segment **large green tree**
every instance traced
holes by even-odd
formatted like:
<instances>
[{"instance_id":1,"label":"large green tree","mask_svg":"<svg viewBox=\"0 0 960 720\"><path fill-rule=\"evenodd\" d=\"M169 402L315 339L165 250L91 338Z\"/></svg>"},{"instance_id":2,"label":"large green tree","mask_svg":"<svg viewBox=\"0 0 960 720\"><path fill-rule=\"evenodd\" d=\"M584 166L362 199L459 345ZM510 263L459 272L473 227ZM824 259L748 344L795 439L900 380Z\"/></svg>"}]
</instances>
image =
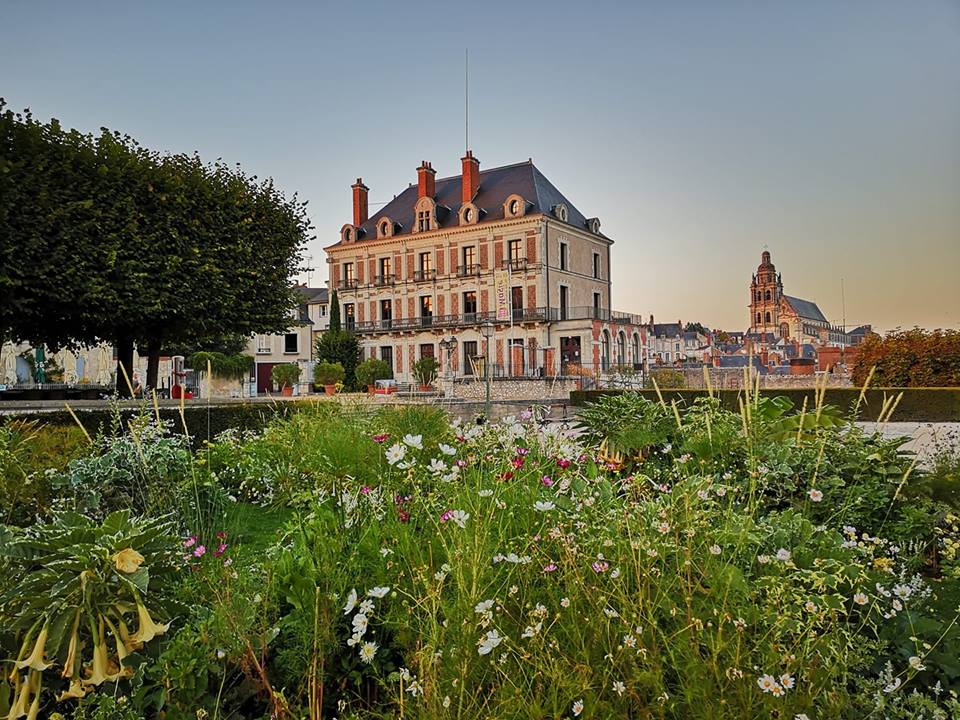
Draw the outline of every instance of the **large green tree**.
<instances>
[{"instance_id":1,"label":"large green tree","mask_svg":"<svg viewBox=\"0 0 960 720\"><path fill-rule=\"evenodd\" d=\"M284 196L269 180L263 182L221 162L206 164L196 155L164 155L141 148L131 137L104 130L96 137L62 129L56 120L41 124L28 113L14 114L0 104L0 335L56 348L109 341L118 349L118 379L121 365L130 374L135 345L149 357L147 384L155 387L159 357L165 346L214 346L224 338L287 330L298 298L292 284L310 228L304 202Z\"/></svg>"},{"instance_id":2,"label":"large green tree","mask_svg":"<svg viewBox=\"0 0 960 720\"><path fill-rule=\"evenodd\" d=\"M869 334L857 348L857 354L853 369L853 383L862 385L873 369L872 385L892 387L933 387L960 386L960 330L928 330L915 328L908 330L895 330L882 337L876 334Z\"/></svg>"}]
</instances>

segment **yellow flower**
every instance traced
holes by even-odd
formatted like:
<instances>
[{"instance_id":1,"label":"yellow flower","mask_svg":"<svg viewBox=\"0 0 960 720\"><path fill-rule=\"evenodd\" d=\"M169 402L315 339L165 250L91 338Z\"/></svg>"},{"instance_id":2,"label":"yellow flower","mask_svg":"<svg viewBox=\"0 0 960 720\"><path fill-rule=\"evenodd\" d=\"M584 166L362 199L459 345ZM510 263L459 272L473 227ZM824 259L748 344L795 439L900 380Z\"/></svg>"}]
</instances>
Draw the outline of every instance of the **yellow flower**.
<instances>
[{"instance_id":1,"label":"yellow flower","mask_svg":"<svg viewBox=\"0 0 960 720\"><path fill-rule=\"evenodd\" d=\"M50 667L51 663L44 663L45 645L48 633L48 624L46 621L37 637L32 653L26 658L17 662L16 666L19 670L27 667L40 672Z\"/></svg>"},{"instance_id":2,"label":"yellow flower","mask_svg":"<svg viewBox=\"0 0 960 720\"><path fill-rule=\"evenodd\" d=\"M886 570L892 567L893 563L892 559L884 557L879 557L881 558L876 558L873 562L875 569L882 570Z\"/></svg>"},{"instance_id":3,"label":"yellow flower","mask_svg":"<svg viewBox=\"0 0 960 720\"><path fill-rule=\"evenodd\" d=\"M7 716L8 720L12 720L26 715L29 701L30 689L30 682L22 682L18 672L16 675L16 683L14 688L16 695L14 704L11 707Z\"/></svg>"},{"instance_id":4,"label":"yellow flower","mask_svg":"<svg viewBox=\"0 0 960 720\"><path fill-rule=\"evenodd\" d=\"M169 623L163 625L154 623L147 609L142 603L138 596L137 601L137 609L139 624L138 630L134 635L130 637L130 643L132 647L138 647L142 644L148 642L158 635L163 634L169 627Z\"/></svg>"},{"instance_id":5,"label":"yellow flower","mask_svg":"<svg viewBox=\"0 0 960 720\"><path fill-rule=\"evenodd\" d=\"M35 696L26 716L27 720L37 720L39 710L40 698L41 694L42 676L39 672L33 674L32 672Z\"/></svg>"},{"instance_id":6,"label":"yellow flower","mask_svg":"<svg viewBox=\"0 0 960 720\"><path fill-rule=\"evenodd\" d=\"M144 557L138 552L130 547L116 552L111 558L117 570L127 574L135 572L141 566L144 561Z\"/></svg>"},{"instance_id":7,"label":"yellow flower","mask_svg":"<svg viewBox=\"0 0 960 720\"><path fill-rule=\"evenodd\" d=\"M100 616L99 625L99 632L95 635L93 656L90 671L90 676L83 681L83 685L98 685L106 681L115 681L120 676L116 674L109 673L109 662L107 652L107 648L104 636L104 621L103 616Z\"/></svg>"},{"instance_id":8,"label":"yellow flower","mask_svg":"<svg viewBox=\"0 0 960 720\"><path fill-rule=\"evenodd\" d=\"M68 689L59 694L56 699L58 703L68 699L79 699L85 696L88 692L79 678L73 678Z\"/></svg>"},{"instance_id":9,"label":"yellow flower","mask_svg":"<svg viewBox=\"0 0 960 720\"><path fill-rule=\"evenodd\" d=\"M123 640L120 634L109 618L105 618L106 623L114 637L116 646L117 658L117 663L120 675L128 678L133 676L133 668L123 666L123 660L129 653L127 649L126 644Z\"/></svg>"},{"instance_id":10,"label":"yellow flower","mask_svg":"<svg viewBox=\"0 0 960 720\"><path fill-rule=\"evenodd\" d=\"M71 632L67 655L62 673L62 677L67 678L73 677L75 673L76 657L79 643L78 630L81 610L77 609Z\"/></svg>"}]
</instances>

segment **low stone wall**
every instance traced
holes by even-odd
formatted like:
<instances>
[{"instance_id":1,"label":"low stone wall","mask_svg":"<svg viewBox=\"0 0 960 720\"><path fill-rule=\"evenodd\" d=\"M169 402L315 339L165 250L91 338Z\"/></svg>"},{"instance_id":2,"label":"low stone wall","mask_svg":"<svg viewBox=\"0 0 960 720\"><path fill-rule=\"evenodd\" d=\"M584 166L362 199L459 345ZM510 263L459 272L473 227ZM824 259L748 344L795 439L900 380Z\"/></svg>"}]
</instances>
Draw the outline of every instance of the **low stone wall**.
<instances>
[{"instance_id":1,"label":"low stone wall","mask_svg":"<svg viewBox=\"0 0 960 720\"><path fill-rule=\"evenodd\" d=\"M528 400L533 401L564 400L569 397L570 392L577 389L577 379L493 379L491 383L491 399L495 401L517 401ZM486 397L486 383L481 380L464 382L446 382L440 388L447 397L476 401L484 401Z\"/></svg>"},{"instance_id":2,"label":"low stone wall","mask_svg":"<svg viewBox=\"0 0 960 720\"><path fill-rule=\"evenodd\" d=\"M810 375L770 375L760 375L760 387L764 389L771 388L785 389L792 388L808 388L824 383L824 376ZM743 387L744 381L744 368L708 368L711 386L716 389L738 389ZM702 369L681 370L684 377L685 387L692 389L705 389L705 383ZM826 387L854 387L849 374L833 373L826 376ZM751 374L751 388L756 381L756 374Z\"/></svg>"}]
</instances>

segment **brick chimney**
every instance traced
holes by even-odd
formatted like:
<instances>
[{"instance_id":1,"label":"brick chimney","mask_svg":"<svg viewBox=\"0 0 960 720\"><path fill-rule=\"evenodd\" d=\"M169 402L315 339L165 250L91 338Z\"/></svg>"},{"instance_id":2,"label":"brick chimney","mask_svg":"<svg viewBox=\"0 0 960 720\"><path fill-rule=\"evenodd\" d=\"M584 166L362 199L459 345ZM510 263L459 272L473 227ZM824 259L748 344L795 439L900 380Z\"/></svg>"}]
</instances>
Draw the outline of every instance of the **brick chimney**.
<instances>
[{"instance_id":1,"label":"brick chimney","mask_svg":"<svg viewBox=\"0 0 960 720\"><path fill-rule=\"evenodd\" d=\"M433 198L435 195L435 171L430 163L426 161L422 161L422 165L417 168L418 176L418 198L429 197Z\"/></svg>"},{"instance_id":2,"label":"brick chimney","mask_svg":"<svg viewBox=\"0 0 960 720\"><path fill-rule=\"evenodd\" d=\"M363 184L362 179L358 177L356 183L352 185L353 195L353 224L358 227L367 221L368 217L368 192L369 188Z\"/></svg>"},{"instance_id":3,"label":"brick chimney","mask_svg":"<svg viewBox=\"0 0 960 720\"><path fill-rule=\"evenodd\" d=\"M478 159L474 157L471 150L467 150L465 155L462 159L462 203L466 204L472 201L478 191L479 185L479 172L480 163Z\"/></svg>"}]
</instances>

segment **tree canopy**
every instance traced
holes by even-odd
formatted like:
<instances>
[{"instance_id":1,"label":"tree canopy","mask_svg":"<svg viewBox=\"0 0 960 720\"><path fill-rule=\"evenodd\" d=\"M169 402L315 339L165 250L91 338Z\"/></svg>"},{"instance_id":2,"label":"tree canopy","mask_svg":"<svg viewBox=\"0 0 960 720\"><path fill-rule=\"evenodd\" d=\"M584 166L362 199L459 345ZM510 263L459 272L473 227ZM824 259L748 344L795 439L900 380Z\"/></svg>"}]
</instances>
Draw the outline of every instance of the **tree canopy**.
<instances>
[{"instance_id":1,"label":"tree canopy","mask_svg":"<svg viewBox=\"0 0 960 720\"><path fill-rule=\"evenodd\" d=\"M873 386L900 387L937 387L960 386L960 330L927 330L916 328L910 330L897 330L889 333L884 337L874 334L869 334L858 347L858 352L852 375L853 382L861 386L874 367Z\"/></svg>"},{"instance_id":2,"label":"tree canopy","mask_svg":"<svg viewBox=\"0 0 960 720\"><path fill-rule=\"evenodd\" d=\"M0 274L0 336L56 348L110 342L117 347L120 362L130 371L134 343L151 358L147 385L155 385L156 363L163 347L217 345L224 337L286 331L298 299L292 280L300 268L302 248L311 230L304 202L284 196L270 180L260 180L222 162L206 163L197 155L163 154L145 149L129 136L103 129L96 136L62 128L56 119L42 124L29 113L13 113L0 98Z\"/></svg>"}]
</instances>

